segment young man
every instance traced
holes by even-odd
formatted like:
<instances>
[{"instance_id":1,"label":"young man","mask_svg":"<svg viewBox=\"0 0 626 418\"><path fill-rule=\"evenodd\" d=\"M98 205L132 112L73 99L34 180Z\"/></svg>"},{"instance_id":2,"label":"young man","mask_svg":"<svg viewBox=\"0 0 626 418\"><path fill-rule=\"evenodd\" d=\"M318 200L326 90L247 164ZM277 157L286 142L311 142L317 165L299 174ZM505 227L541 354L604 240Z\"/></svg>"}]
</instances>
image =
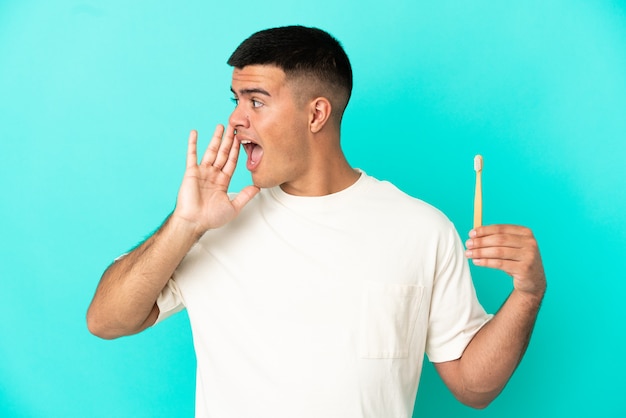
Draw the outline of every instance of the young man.
<instances>
[{"instance_id":1,"label":"young man","mask_svg":"<svg viewBox=\"0 0 626 418\"><path fill-rule=\"evenodd\" d=\"M411 417L425 351L448 387L461 402L480 408L489 404L502 390L525 351L546 286L540 255L533 234L524 227L509 225L484 226L471 231L465 251L451 223L436 209L348 165L340 146L340 123L353 86L349 60L337 40L319 29L294 26L260 31L242 43L228 61L233 66L232 89L237 104L226 128L219 126L198 165L195 130L189 136L186 171L173 213L153 236L109 267L102 278L88 312L88 329L104 339L137 333L185 307L189 313L197 359L196 416L201 417ZM495 316L486 315L476 298L466 257L478 265L501 269L513 278L514 291ZM242 146L253 183L234 197L226 194Z\"/></svg>"}]
</instances>

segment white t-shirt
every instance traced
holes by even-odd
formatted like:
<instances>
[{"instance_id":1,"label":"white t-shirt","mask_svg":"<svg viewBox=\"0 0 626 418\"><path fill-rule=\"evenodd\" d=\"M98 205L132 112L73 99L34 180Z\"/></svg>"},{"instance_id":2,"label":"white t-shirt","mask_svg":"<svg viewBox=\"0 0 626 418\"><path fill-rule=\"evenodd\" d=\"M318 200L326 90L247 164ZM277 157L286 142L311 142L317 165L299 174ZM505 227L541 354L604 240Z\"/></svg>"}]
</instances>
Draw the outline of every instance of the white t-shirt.
<instances>
[{"instance_id":1,"label":"white t-shirt","mask_svg":"<svg viewBox=\"0 0 626 418\"><path fill-rule=\"evenodd\" d=\"M473 336L490 319L477 300L460 240L449 219L432 207L403 193L388 182L381 182L363 173L354 185L338 193L321 197L299 197L286 194L279 187L262 190L229 225L207 232L186 256L159 298L160 320L186 307L190 319L197 361L196 416L226 418L295 417L336 418L365 417L411 418L425 351L433 363L458 359Z\"/></svg>"}]
</instances>

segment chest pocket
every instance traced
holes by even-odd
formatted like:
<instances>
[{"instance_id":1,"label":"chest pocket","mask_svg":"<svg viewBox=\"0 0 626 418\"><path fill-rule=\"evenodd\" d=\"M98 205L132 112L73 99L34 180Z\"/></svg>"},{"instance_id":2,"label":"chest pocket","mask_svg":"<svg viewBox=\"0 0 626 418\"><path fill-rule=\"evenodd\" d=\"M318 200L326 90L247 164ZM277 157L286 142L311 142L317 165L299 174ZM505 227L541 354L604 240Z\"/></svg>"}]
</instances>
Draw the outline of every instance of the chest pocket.
<instances>
[{"instance_id":1,"label":"chest pocket","mask_svg":"<svg viewBox=\"0 0 626 418\"><path fill-rule=\"evenodd\" d=\"M415 285L392 283L368 282L362 297L358 341L358 353L360 358L404 358L408 357L410 341L416 323L419 310L422 301L423 287Z\"/></svg>"}]
</instances>

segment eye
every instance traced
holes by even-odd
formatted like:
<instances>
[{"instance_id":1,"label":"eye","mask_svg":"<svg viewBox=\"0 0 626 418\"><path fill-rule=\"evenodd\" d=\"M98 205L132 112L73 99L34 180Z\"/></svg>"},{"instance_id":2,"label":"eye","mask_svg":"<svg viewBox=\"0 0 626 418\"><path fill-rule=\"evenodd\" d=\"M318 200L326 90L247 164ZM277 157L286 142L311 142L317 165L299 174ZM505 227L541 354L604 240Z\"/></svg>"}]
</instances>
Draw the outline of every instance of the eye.
<instances>
[{"instance_id":1,"label":"eye","mask_svg":"<svg viewBox=\"0 0 626 418\"><path fill-rule=\"evenodd\" d=\"M252 107L255 108L262 107L263 105L263 103L255 99L251 99Z\"/></svg>"}]
</instances>

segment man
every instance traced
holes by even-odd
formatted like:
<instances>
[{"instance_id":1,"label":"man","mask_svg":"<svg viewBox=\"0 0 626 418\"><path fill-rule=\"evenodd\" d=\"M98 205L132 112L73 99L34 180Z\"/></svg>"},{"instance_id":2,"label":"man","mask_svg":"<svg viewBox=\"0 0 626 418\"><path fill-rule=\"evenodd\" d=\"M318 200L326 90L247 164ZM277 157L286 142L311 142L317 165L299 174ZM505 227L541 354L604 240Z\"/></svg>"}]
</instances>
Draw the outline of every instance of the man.
<instances>
[{"instance_id":1,"label":"man","mask_svg":"<svg viewBox=\"0 0 626 418\"><path fill-rule=\"evenodd\" d=\"M535 239L527 228L509 225L484 226L471 231L465 251L451 223L436 209L348 165L340 145L340 123L353 86L349 60L337 40L319 29L292 26L261 31L244 41L227 61L234 67L231 87L236 105L226 128L218 126L199 164L197 158L197 133L192 131L188 141L187 166L173 213L153 236L111 265L104 273L88 312L88 329L104 339L137 333L185 307L189 314L197 360L196 416L201 417L411 417L425 351L448 387L461 402L479 409L486 406L501 392L525 351L547 283ZM512 276L514 289L496 316L487 315L477 301L466 258L471 258L476 265L500 269ZM226 194L242 146L253 183L235 196Z\"/></svg>"}]
</instances>

